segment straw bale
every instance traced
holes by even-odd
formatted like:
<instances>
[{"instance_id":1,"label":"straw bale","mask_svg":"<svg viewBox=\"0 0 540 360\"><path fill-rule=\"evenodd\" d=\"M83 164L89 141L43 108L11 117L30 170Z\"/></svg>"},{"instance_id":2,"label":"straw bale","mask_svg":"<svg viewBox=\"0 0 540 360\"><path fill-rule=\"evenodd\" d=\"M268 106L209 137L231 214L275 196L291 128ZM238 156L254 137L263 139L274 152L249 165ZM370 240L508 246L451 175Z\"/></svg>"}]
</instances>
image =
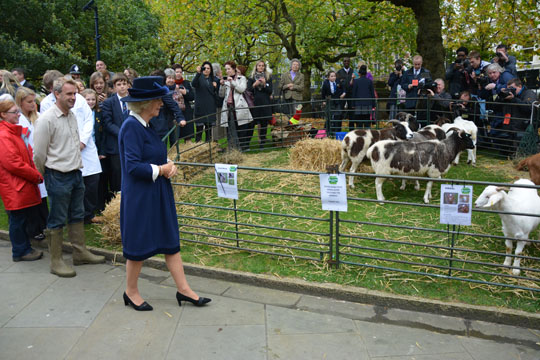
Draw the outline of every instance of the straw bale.
<instances>
[{"instance_id":1,"label":"straw bale","mask_svg":"<svg viewBox=\"0 0 540 360\"><path fill-rule=\"evenodd\" d=\"M120 219L120 202L121 196L119 192L107 205L102 213L103 218L103 222L98 226L96 230L102 237L102 239L106 240L108 243L116 245L121 244Z\"/></svg>"},{"instance_id":2,"label":"straw bale","mask_svg":"<svg viewBox=\"0 0 540 360\"><path fill-rule=\"evenodd\" d=\"M290 150L289 155L290 164L296 169L300 169L310 171L318 171L325 172L327 166L340 164L341 160L341 142L334 139L324 138L326 139L306 139L298 141Z\"/></svg>"},{"instance_id":3,"label":"straw bale","mask_svg":"<svg viewBox=\"0 0 540 360\"><path fill-rule=\"evenodd\" d=\"M308 123L312 125L313 128L320 129L324 129L325 127L326 120L322 118L321 118L301 117L300 122L304 123Z\"/></svg>"}]
</instances>

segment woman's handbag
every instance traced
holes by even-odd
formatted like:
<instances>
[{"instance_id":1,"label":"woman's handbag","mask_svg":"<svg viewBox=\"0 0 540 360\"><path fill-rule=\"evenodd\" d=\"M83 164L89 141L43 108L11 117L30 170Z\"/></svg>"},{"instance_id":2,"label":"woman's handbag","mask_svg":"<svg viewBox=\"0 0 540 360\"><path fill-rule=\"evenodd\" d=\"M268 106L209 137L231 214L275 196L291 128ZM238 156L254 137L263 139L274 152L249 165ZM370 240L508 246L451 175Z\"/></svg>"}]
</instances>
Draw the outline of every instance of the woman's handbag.
<instances>
[{"instance_id":1,"label":"woman's handbag","mask_svg":"<svg viewBox=\"0 0 540 360\"><path fill-rule=\"evenodd\" d=\"M254 97L253 93L249 90L245 90L242 94L247 103L248 107L250 107L250 108L255 106L254 101Z\"/></svg>"}]
</instances>

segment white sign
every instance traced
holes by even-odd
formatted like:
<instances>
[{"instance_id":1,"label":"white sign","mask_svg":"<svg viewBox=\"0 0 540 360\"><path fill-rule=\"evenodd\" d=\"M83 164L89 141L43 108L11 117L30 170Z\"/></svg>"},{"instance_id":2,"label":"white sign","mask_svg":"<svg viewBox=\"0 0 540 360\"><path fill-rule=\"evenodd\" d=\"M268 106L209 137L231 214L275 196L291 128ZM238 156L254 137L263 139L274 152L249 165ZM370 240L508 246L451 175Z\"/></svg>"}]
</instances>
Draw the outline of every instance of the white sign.
<instances>
[{"instance_id":1,"label":"white sign","mask_svg":"<svg viewBox=\"0 0 540 360\"><path fill-rule=\"evenodd\" d=\"M218 197L233 199L238 199L237 176L237 165L223 164L215 164L215 175Z\"/></svg>"},{"instance_id":2,"label":"white sign","mask_svg":"<svg viewBox=\"0 0 540 360\"><path fill-rule=\"evenodd\" d=\"M442 184L441 187L440 212L440 224L463 225L471 225L471 215L473 191L473 187L469 185L456 185Z\"/></svg>"},{"instance_id":3,"label":"white sign","mask_svg":"<svg viewBox=\"0 0 540 360\"><path fill-rule=\"evenodd\" d=\"M345 174L320 174L320 185L322 208L323 210L336 211L342 211L347 212L347 204L346 181Z\"/></svg>"}]
</instances>

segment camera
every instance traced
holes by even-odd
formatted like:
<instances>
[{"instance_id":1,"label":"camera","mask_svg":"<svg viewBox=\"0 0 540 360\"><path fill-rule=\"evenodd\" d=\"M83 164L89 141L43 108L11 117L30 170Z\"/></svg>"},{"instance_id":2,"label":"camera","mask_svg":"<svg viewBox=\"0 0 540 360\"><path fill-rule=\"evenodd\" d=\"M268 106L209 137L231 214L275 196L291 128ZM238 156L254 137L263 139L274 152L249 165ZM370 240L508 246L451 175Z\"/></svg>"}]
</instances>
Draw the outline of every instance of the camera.
<instances>
[{"instance_id":1,"label":"camera","mask_svg":"<svg viewBox=\"0 0 540 360\"><path fill-rule=\"evenodd\" d=\"M258 79L264 78L264 73L255 73L254 78L256 80L260 80Z\"/></svg>"},{"instance_id":2,"label":"camera","mask_svg":"<svg viewBox=\"0 0 540 360\"><path fill-rule=\"evenodd\" d=\"M512 94L515 96L516 94L516 90L512 88L504 88L506 89L501 89L498 94L498 96L500 99L504 99Z\"/></svg>"},{"instance_id":3,"label":"camera","mask_svg":"<svg viewBox=\"0 0 540 360\"><path fill-rule=\"evenodd\" d=\"M402 64L396 64L395 66L395 70L397 71L401 71L402 67L403 67Z\"/></svg>"},{"instance_id":4,"label":"camera","mask_svg":"<svg viewBox=\"0 0 540 360\"><path fill-rule=\"evenodd\" d=\"M420 91L420 95L425 95L429 92L427 91L430 90L436 93L438 84L430 79L427 79L427 80L419 82L418 88Z\"/></svg>"},{"instance_id":5,"label":"camera","mask_svg":"<svg viewBox=\"0 0 540 360\"><path fill-rule=\"evenodd\" d=\"M479 85L483 88L490 83L490 79L484 74L480 74L480 75L476 77L476 80Z\"/></svg>"}]
</instances>

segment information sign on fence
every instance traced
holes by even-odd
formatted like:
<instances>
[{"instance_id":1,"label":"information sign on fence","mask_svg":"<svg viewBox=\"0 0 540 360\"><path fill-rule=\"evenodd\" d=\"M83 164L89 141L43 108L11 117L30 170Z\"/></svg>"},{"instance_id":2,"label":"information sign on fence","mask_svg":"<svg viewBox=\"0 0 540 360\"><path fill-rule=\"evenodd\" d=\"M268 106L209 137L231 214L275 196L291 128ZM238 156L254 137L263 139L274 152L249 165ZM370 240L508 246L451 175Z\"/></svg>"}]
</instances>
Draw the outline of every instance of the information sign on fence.
<instances>
[{"instance_id":1,"label":"information sign on fence","mask_svg":"<svg viewBox=\"0 0 540 360\"><path fill-rule=\"evenodd\" d=\"M441 187L440 212L440 224L461 225L471 225L471 216L473 189L471 185L458 185L442 184Z\"/></svg>"},{"instance_id":2,"label":"information sign on fence","mask_svg":"<svg viewBox=\"0 0 540 360\"><path fill-rule=\"evenodd\" d=\"M223 164L219 164L215 163L215 175L218 197L220 197L238 200L237 175L237 165Z\"/></svg>"},{"instance_id":3,"label":"information sign on fence","mask_svg":"<svg viewBox=\"0 0 540 360\"><path fill-rule=\"evenodd\" d=\"M322 208L323 210L347 212L347 204L346 181L345 174L320 174L320 185Z\"/></svg>"}]
</instances>

